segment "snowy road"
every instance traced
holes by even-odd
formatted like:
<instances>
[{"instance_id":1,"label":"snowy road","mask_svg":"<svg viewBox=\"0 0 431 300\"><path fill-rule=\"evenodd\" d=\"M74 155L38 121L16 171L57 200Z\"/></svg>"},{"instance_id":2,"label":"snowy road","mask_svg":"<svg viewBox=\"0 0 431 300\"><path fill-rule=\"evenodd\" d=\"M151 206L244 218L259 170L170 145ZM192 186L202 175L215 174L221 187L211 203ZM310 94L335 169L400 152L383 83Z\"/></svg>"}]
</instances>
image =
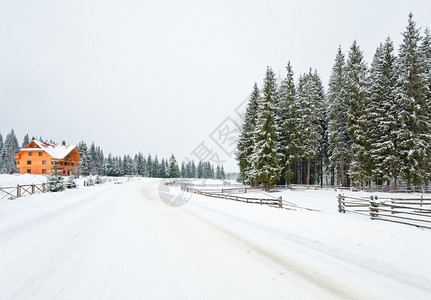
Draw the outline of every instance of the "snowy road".
<instances>
[{"instance_id":1,"label":"snowy road","mask_svg":"<svg viewBox=\"0 0 431 300\"><path fill-rule=\"evenodd\" d=\"M381 299L386 298L401 299L426 299L431 293L429 287L419 279L404 283L390 268L383 273L374 267L373 261L306 238L272 226L267 226L234 213L239 206L232 206L232 211L226 211L206 199L194 198L185 206L178 208L168 207L158 198L158 181L148 181L97 187L92 189L72 191L65 193L33 196L38 205L19 212L16 207L0 206L0 210L9 209L0 222L0 299ZM13 200L28 204L30 198Z\"/></svg>"}]
</instances>

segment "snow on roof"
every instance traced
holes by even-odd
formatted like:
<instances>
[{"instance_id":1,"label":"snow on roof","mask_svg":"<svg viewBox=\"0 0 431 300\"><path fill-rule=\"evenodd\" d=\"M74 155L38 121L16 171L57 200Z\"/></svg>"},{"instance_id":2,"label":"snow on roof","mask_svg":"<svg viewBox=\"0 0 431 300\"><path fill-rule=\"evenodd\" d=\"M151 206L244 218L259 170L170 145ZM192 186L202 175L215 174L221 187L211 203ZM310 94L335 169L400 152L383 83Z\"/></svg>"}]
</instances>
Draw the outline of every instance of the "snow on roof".
<instances>
[{"instance_id":1,"label":"snow on roof","mask_svg":"<svg viewBox=\"0 0 431 300\"><path fill-rule=\"evenodd\" d=\"M76 146L77 145L64 145L52 144L47 142L43 142L34 140L32 142L36 143L36 145L40 148L25 148L21 150L33 150L37 151L38 150L42 150L46 152L54 159L62 159L68 155Z\"/></svg>"}]
</instances>

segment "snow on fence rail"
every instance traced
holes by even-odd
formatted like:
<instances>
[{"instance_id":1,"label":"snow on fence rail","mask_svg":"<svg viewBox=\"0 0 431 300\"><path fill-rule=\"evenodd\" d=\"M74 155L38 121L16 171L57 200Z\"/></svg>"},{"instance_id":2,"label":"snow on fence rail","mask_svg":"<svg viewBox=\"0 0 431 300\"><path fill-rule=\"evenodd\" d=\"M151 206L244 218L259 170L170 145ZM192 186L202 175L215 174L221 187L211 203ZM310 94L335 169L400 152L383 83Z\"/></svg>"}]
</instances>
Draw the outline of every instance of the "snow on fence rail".
<instances>
[{"instance_id":1,"label":"snow on fence rail","mask_svg":"<svg viewBox=\"0 0 431 300\"><path fill-rule=\"evenodd\" d=\"M380 198L376 196L370 196L370 198L361 197L361 198L347 196L339 194L338 197L338 208L340 213L350 212L365 215L369 215L372 220L380 220L426 228L431 229L431 198Z\"/></svg>"},{"instance_id":2,"label":"snow on fence rail","mask_svg":"<svg viewBox=\"0 0 431 300\"><path fill-rule=\"evenodd\" d=\"M47 184L43 183L41 184L19 185L12 187L0 187L0 195L1 199L3 199L9 195L9 199L14 199L22 196L26 194L45 193L46 191L46 185Z\"/></svg>"},{"instance_id":3,"label":"snow on fence rail","mask_svg":"<svg viewBox=\"0 0 431 300\"><path fill-rule=\"evenodd\" d=\"M216 192L204 191L200 189L193 188L186 185L182 185L182 190L189 192L216 198L226 199L248 203L260 204L263 205L263 204L275 207L283 208L283 201L281 196L277 198L264 198L246 197Z\"/></svg>"}]
</instances>

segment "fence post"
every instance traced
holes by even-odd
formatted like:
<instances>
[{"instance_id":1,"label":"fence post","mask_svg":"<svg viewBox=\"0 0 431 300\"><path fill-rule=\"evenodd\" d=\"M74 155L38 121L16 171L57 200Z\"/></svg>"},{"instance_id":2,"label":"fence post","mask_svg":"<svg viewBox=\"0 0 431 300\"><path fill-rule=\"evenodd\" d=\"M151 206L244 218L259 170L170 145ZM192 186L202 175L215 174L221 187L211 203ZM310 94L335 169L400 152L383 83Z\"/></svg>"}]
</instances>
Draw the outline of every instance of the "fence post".
<instances>
[{"instance_id":1,"label":"fence post","mask_svg":"<svg viewBox=\"0 0 431 300\"><path fill-rule=\"evenodd\" d=\"M45 193L46 192L45 183L42 183L42 192Z\"/></svg>"},{"instance_id":2,"label":"fence post","mask_svg":"<svg viewBox=\"0 0 431 300\"><path fill-rule=\"evenodd\" d=\"M279 208L283 208L282 200L282 196L280 196L279 199Z\"/></svg>"},{"instance_id":3,"label":"fence post","mask_svg":"<svg viewBox=\"0 0 431 300\"><path fill-rule=\"evenodd\" d=\"M340 193L338 196L338 205L339 213L345 213L345 210L343 204L344 204L342 198L343 200L343 197Z\"/></svg>"},{"instance_id":4,"label":"fence post","mask_svg":"<svg viewBox=\"0 0 431 300\"><path fill-rule=\"evenodd\" d=\"M379 214L378 215L378 210L379 204L377 200L378 200L377 196L373 197L374 196L370 196L370 208L369 206L370 214L370 218L372 219L377 218Z\"/></svg>"},{"instance_id":5,"label":"fence post","mask_svg":"<svg viewBox=\"0 0 431 300\"><path fill-rule=\"evenodd\" d=\"M35 186L33 183L31 186L31 194L34 194L35 192Z\"/></svg>"},{"instance_id":6,"label":"fence post","mask_svg":"<svg viewBox=\"0 0 431 300\"><path fill-rule=\"evenodd\" d=\"M21 197L21 187L18 183L17 188L17 192L16 195L17 193L17 198L20 197Z\"/></svg>"}]
</instances>

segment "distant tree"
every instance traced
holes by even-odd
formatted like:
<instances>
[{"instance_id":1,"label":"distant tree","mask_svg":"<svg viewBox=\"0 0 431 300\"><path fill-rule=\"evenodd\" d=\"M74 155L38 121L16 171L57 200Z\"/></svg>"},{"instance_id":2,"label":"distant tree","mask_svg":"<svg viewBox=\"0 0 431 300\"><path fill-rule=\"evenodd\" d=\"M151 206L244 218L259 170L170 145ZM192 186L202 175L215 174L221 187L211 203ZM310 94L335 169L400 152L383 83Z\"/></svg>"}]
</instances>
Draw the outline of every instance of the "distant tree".
<instances>
[{"instance_id":1,"label":"distant tree","mask_svg":"<svg viewBox=\"0 0 431 300\"><path fill-rule=\"evenodd\" d=\"M90 160L90 156L88 152L87 144L83 141L78 144L78 150L80 157L81 160L79 166L79 174L84 175L89 175L91 172Z\"/></svg>"},{"instance_id":2,"label":"distant tree","mask_svg":"<svg viewBox=\"0 0 431 300\"><path fill-rule=\"evenodd\" d=\"M22 147L20 148L23 148L29 144L30 142L29 136L30 135L26 134L23 139Z\"/></svg>"},{"instance_id":3,"label":"distant tree","mask_svg":"<svg viewBox=\"0 0 431 300\"><path fill-rule=\"evenodd\" d=\"M223 165L221 167L220 175L220 179L226 179L226 176Z\"/></svg>"},{"instance_id":4,"label":"distant tree","mask_svg":"<svg viewBox=\"0 0 431 300\"><path fill-rule=\"evenodd\" d=\"M12 174L17 172L17 170L14 157L19 151L20 150L16 136L13 129L11 131L6 137L4 142L2 151L1 156L2 165L1 166L2 170L1 174L2 173Z\"/></svg>"},{"instance_id":5,"label":"distant tree","mask_svg":"<svg viewBox=\"0 0 431 300\"><path fill-rule=\"evenodd\" d=\"M160 178L160 166L157 155L156 155L153 162L152 167L152 177L156 178Z\"/></svg>"},{"instance_id":6,"label":"distant tree","mask_svg":"<svg viewBox=\"0 0 431 300\"><path fill-rule=\"evenodd\" d=\"M162 158L159 169L159 177L163 178L167 178L168 176L168 171L166 167L165 159L163 158Z\"/></svg>"},{"instance_id":7,"label":"distant tree","mask_svg":"<svg viewBox=\"0 0 431 300\"><path fill-rule=\"evenodd\" d=\"M2 172L3 167L2 169L3 164L2 162L3 148L3 138L1 132L0 135L0 175Z\"/></svg>"},{"instance_id":8,"label":"distant tree","mask_svg":"<svg viewBox=\"0 0 431 300\"><path fill-rule=\"evenodd\" d=\"M169 177L172 178L178 178L181 176L177 161L176 160L175 156L172 154L169 160Z\"/></svg>"}]
</instances>

